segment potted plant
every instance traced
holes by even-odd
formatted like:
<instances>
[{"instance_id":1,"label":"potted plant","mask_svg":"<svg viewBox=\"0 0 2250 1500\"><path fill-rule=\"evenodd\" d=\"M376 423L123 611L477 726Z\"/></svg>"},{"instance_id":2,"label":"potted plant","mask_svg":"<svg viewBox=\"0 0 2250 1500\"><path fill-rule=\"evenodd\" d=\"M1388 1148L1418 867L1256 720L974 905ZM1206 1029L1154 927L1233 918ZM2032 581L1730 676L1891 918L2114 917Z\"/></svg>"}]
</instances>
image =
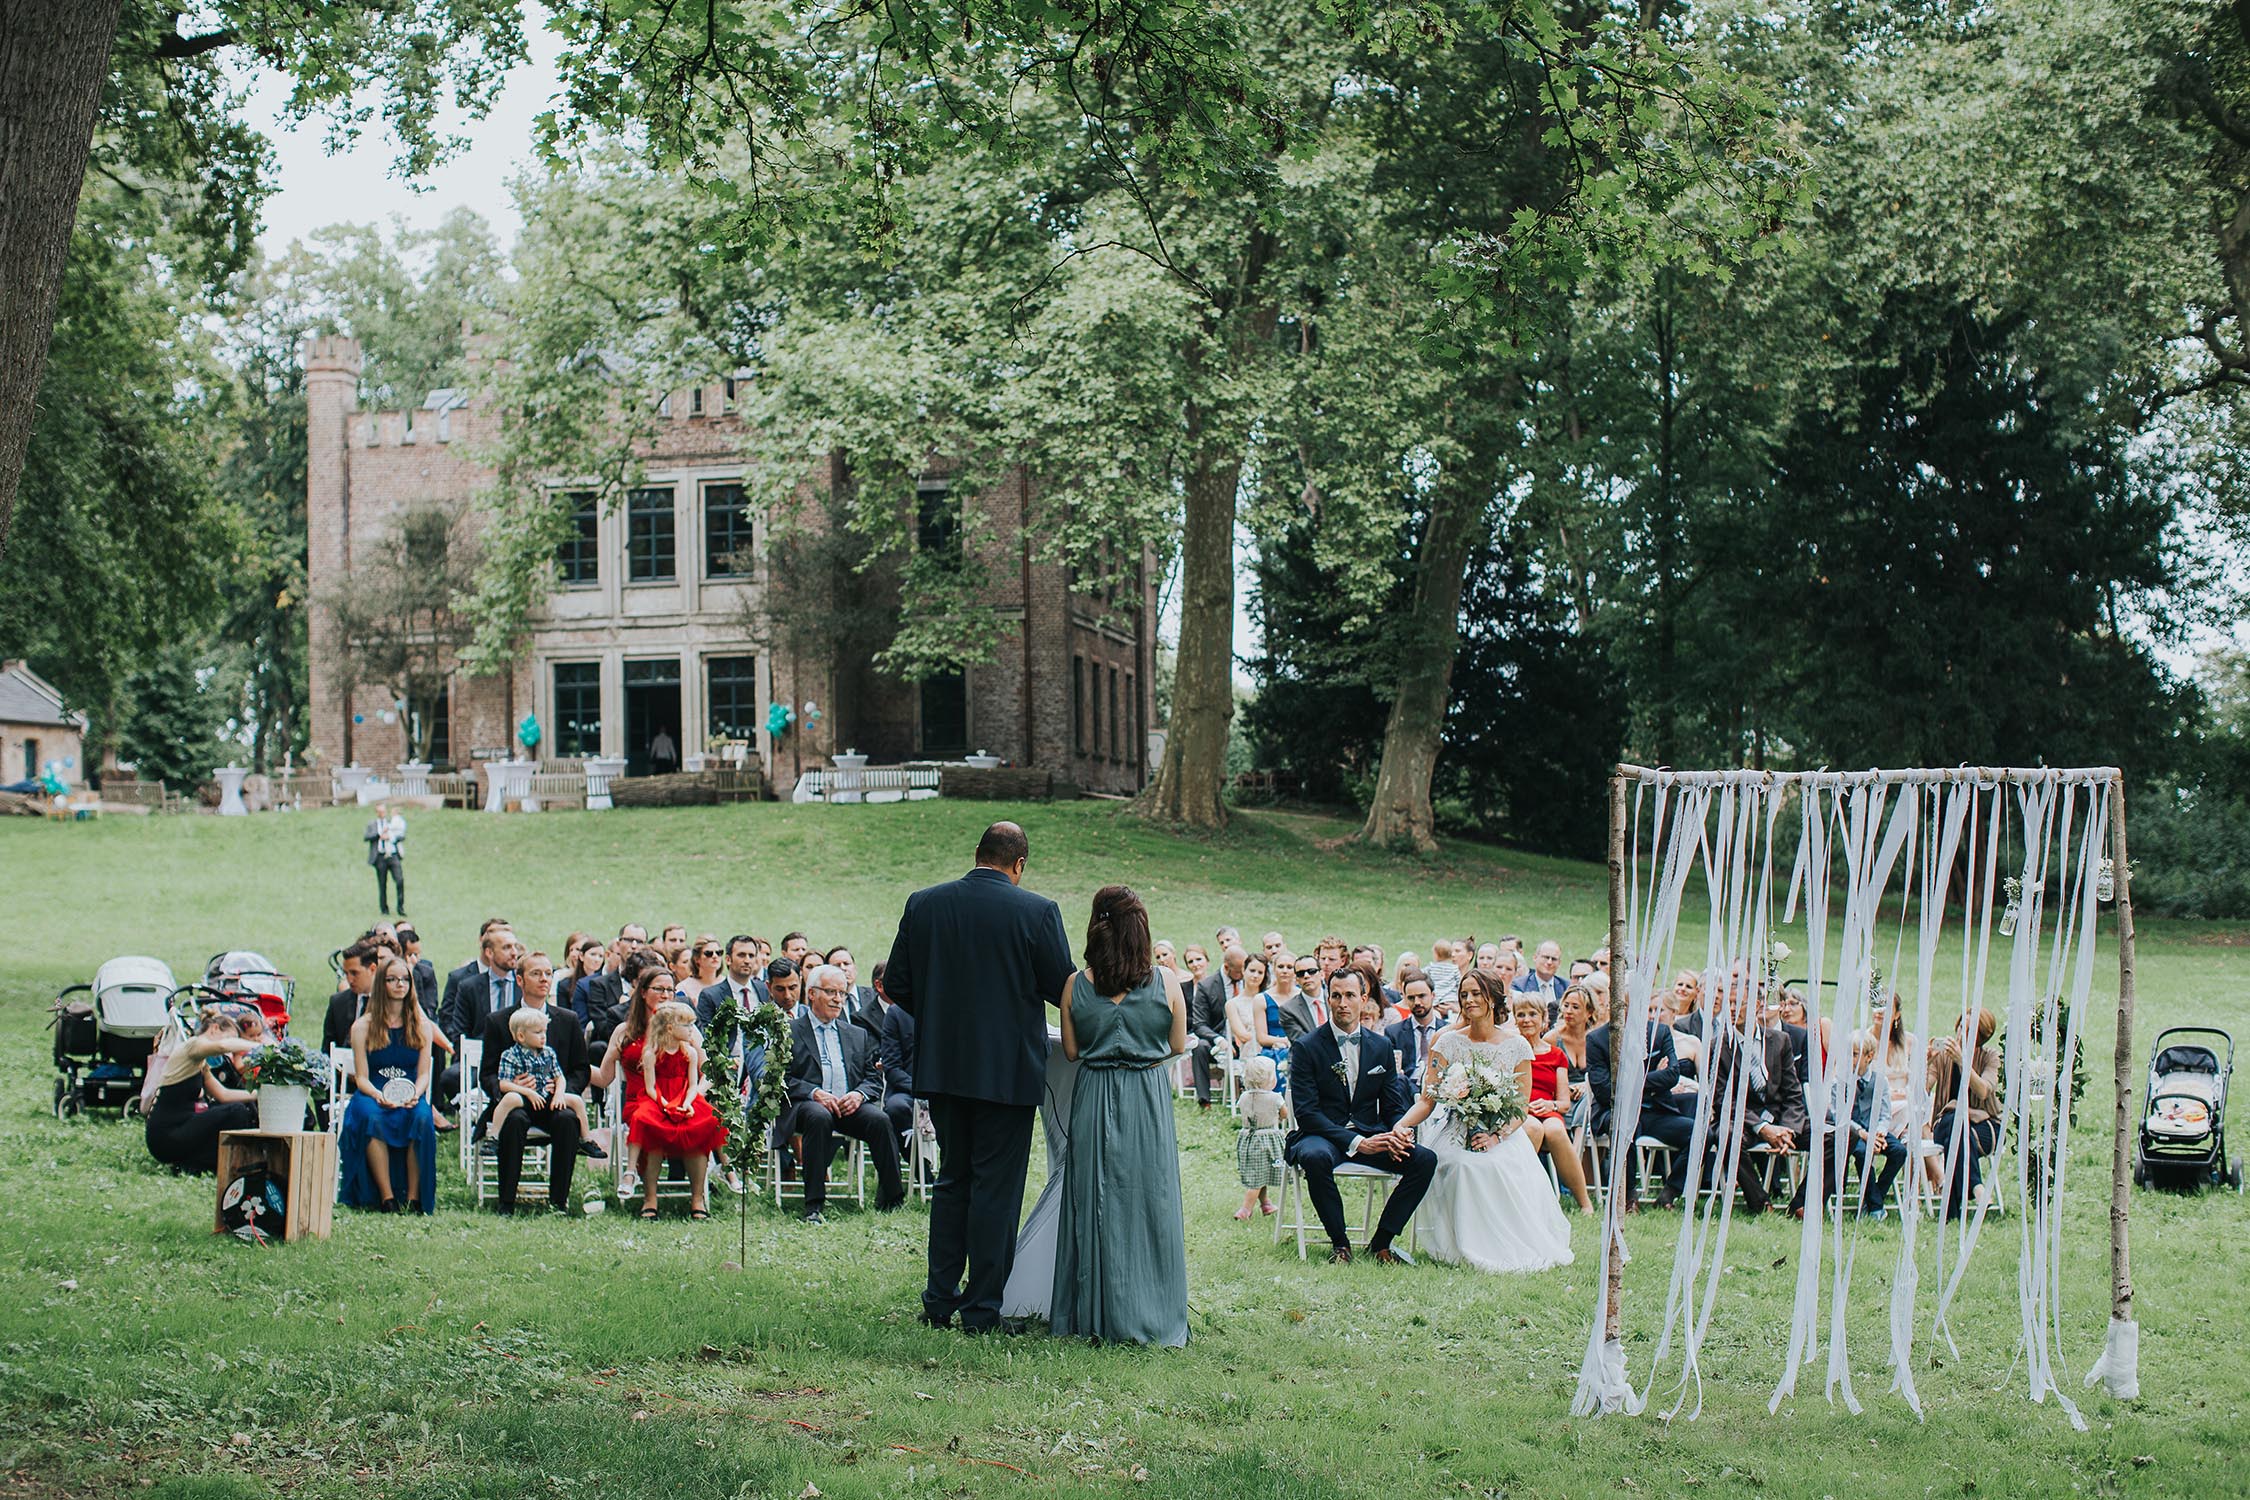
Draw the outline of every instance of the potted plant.
<instances>
[{"instance_id":1,"label":"potted plant","mask_svg":"<svg viewBox=\"0 0 2250 1500\"><path fill-rule=\"evenodd\" d=\"M247 1086L257 1093L260 1129L268 1133L303 1131L309 1105L316 1099L325 1103L330 1089L330 1067L326 1058L308 1051L299 1041L285 1038L278 1042L262 1044L245 1054L238 1068Z\"/></svg>"}]
</instances>

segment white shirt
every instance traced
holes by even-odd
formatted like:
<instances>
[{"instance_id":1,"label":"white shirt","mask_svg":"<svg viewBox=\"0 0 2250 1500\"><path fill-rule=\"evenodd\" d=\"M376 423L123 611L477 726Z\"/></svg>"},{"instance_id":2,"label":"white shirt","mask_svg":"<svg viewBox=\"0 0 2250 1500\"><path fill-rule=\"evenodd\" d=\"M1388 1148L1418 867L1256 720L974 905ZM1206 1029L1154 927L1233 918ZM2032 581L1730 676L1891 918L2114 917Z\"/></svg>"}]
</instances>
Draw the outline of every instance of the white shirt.
<instances>
[{"instance_id":1,"label":"white shirt","mask_svg":"<svg viewBox=\"0 0 2250 1500\"><path fill-rule=\"evenodd\" d=\"M1364 1033L1364 1027L1347 1032L1330 1024L1330 1029L1337 1042L1342 1056L1346 1079L1347 1099L1356 1094L1361 1062L1360 1053L1360 1039ZM1349 1139L1346 1156L1356 1156L1364 1137L1354 1133Z\"/></svg>"}]
</instances>

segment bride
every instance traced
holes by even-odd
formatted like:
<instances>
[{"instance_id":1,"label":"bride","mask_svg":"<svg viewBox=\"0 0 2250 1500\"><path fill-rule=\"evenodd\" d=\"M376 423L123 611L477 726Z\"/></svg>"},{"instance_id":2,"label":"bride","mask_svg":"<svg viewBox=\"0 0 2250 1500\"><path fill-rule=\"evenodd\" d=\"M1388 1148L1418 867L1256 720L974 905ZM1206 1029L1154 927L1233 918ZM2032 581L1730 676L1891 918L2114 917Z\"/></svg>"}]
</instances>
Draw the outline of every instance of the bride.
<instances>
[{"instance_id":1,"label":"bride","mask_svg":"<svg viewBox=\"0 0 2250 1500\"><path fill-rule=\"evenodd\" d=\"M1438 1158L1435 1174L1415 1220L1418 1247L1434 1258L1497 1273L1537 1271L1571 1263L1570 1231L1555 1191L1519 1121L1459 1143L1445 1126L1446 1112L1431 1093L1450 1067L1473 1059L1515 1075L1520 1096L1529 1099L1532 1048L1505 1018L1509 1012L1499 1006L1497 981L1473 968L1461 974L1458 1001L1462 1025L1432 1039L1421 1096L1398 1124L1401 1131L1429 1122L1419 1138Z\"/></svg>"}]
</instances>

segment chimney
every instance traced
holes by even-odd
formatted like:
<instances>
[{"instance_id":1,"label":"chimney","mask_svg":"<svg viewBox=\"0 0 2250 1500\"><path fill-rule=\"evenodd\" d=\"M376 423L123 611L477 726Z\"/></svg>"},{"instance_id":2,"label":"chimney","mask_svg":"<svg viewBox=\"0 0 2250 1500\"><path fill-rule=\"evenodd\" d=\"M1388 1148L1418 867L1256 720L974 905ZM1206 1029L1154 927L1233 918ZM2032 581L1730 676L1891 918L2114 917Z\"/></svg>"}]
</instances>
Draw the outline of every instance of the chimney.
<instances>
[{"instance_id":1,"label":"chimney","mask_svg":"<svg viewBox=\"0 0 2250 1500\"><path fill-rule=\"evenodd\" d=\"M315 594L331 586L349 570L351 510L348 423L357 406L357 384L363 363L357 340L333 335L309 339L304 350L308 424L307 473L308 586ZM349 691L340 680L339 645L325 611L315 608L308 617L313 741L322 754L341 765L350 759ZM322 713L322 704L345 706Z\"/></svg>"}]
</instances>

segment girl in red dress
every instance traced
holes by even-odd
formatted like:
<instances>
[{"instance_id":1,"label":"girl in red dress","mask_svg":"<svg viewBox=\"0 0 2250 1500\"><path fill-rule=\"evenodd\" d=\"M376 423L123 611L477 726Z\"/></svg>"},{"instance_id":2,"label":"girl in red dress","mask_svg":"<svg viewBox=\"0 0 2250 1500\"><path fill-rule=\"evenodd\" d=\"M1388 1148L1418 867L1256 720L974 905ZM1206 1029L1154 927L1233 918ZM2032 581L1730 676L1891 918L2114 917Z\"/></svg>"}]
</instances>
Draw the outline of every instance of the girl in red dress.
<instances>
[{"instance_id":1,"label":"girl in red dress","mask_svg":"<svg viewBox=\"0 0 2250 1500\"><path fill-rule=\"evenodd\" d=\"M707 1088L701 1075L702 1056L693 1007L670 1000L655 1007L639 1060L643 1096L628 1111L628 1138L636 1151L652 1158L681 1158L687 1162L691 1187L690 1219L707 1219L706 1186L709 1156L724 1145L729 1135L705 1096ZM657 1216L657 1172L645 1171L641 1217L648 1220Z\"/></svg>"},{"instance_id":2,"label":"girl in red dress","mask_svg":"<svg viewBox=\"0 0 2250 1500\"><path fill-rule=\"evenodd\" d=\"M668 969L658 962L638 970L631 989L627 1018L616 1026L607 1042L601 1064L591 1071L590 1088L606 1091L614 1078L622 1083L622 1097L612 1128L629 1126L644 1097L644 1077L641 1064L656 1007L673 1000L676 985ZM613 1136L610 1145L611 1154L620 1156L621 1168L619 1187L621 1195L633 1191L650 1173L639 1152L626 1153L625 1143Z\"/></svg>"}]
</instances>

